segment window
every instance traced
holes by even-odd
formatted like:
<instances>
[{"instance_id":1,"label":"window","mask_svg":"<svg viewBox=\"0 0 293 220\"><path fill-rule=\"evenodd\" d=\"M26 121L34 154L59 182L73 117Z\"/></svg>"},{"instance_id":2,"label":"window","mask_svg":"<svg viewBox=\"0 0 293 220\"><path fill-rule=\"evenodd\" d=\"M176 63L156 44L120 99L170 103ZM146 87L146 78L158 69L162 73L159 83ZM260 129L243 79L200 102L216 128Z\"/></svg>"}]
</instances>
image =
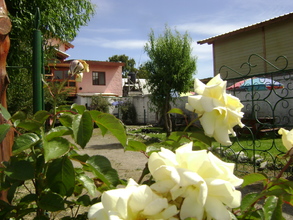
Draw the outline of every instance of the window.
<instances>
[{"instance_id":1,"label":"window","mask_svg":"<svg viewBox=\"0 0 293 220\"><path fill-rule=\"evenodd\" d=\"M47 78L49 81L62 82L65 80L69 79L68 80L66 84L64 85L67 87L74 87L76 86L75 77L76 76L72 76L68 79L68 74L68 70L52 70L53 74L51 75Z\"/></svg>"},{"instance_id":2,"label":"window","mask_svg":"<svg viewBox=\"0 0 293 220\"><path fill-rule=\"evenodd\" d=\"M105 72L94 72L92 73L93 79L93 85L105 85Z\"/></svg>"}]
</instances>

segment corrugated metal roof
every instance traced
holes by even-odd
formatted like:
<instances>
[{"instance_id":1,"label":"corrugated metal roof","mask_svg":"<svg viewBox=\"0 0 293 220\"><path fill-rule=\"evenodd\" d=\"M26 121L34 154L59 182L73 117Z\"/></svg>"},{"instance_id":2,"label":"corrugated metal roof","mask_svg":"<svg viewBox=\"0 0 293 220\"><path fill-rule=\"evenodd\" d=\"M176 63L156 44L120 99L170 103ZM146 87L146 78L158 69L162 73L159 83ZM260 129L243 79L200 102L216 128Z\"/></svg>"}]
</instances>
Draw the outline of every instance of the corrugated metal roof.
<instances>
[{"instance_id":1,"label":"corrugated metal roof","mask_svg":"<svg viewBox=\"0 0 293 220\"><path fill-rule=\"evenodd\" d=\"M204 43L212 44L214 41L234 35L251 30L262 27L267 26L267 25L282 21L293 17L293 12L286 14L270 19L264 21L248 26L223 34L219 35L209 38L199 41L196 42L199 44L206 44Z\"/></svg>"}]
</instances>

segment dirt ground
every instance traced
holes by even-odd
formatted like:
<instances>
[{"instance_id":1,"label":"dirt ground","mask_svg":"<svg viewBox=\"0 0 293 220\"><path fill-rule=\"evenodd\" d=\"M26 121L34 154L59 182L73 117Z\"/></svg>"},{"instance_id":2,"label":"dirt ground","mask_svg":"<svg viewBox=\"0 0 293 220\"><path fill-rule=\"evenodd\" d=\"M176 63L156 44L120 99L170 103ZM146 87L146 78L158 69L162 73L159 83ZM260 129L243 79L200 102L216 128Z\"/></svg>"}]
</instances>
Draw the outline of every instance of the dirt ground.
<instances>
[{"instance_id":1,"label":"dirt ground","mask_svg":"<svg viewBox=\"0 0 293 220\"><path fill-rule=\"evenodd\" d=\"M140 178L142 170L143 170L147 162L148 158L141 152L125 151L119 141L111 134L107 134L103 137L100 133L98 129L94 129L94 134L90 141L84 149L79 151L80 154L86 153L90 156L95 155L101 155L107 157L110 161L113 168L117 170L121 179L126 179L133 178L136 182Z\"/></svg>"}]
</instances>

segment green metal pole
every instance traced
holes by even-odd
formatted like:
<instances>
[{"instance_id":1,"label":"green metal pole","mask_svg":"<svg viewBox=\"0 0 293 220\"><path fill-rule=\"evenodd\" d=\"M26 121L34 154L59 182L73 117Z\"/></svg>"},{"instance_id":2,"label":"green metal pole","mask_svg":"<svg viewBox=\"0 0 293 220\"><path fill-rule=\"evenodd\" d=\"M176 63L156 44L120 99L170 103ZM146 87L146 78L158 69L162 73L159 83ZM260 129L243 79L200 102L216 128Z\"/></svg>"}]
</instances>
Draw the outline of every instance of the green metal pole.
<instances>
[{"instance_id":1,"label":"green metal pole","mask_svg":"<svg viewBox=\"0 0 293 220\"><path fill-rule=\"evenodd\" d=\"M38 111L43 110L43 88L42 81L43 63L42 54L43 56L42 49L42 37L40 29L39 31L40 16L40 12L38 7L37 9L35 19L35 29L33 32L33 59L32 64L33 78L33 110L35 114Z\"/></svg>"}]
</instances>

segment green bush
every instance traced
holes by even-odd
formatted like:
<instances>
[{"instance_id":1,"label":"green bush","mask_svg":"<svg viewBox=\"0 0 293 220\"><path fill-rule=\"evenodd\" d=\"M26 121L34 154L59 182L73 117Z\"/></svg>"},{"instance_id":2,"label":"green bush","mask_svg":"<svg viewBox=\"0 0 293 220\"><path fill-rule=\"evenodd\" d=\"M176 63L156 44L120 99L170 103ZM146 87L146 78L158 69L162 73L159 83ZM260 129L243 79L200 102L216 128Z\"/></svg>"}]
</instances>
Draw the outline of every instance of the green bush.
<instances>
[{"instance_id":1,"label":"green bush","mask_svg":"<svg viewBox=\"0 0 293 220\"><path fill-rule=\"evenodd\" d=\"M90 106L92 110L97 110L104 113L109 113L109 108L110 104L107 99L102 96L103 95L97 95L99 96L94 96L92 97L92 101L91 106Z\"/></svg>"},{"instance_id":2,"label":"green bush","mask_svg":"<svg viewBox=\"0 0 293 220\"><path fill-rule=\"evenodd\" d=\"M136 124L137 120L137 115L136 110L134 106L131 102L125 102L119 106L122 114L122 121L126 124Z\"/></svg>"}]
</instances>

